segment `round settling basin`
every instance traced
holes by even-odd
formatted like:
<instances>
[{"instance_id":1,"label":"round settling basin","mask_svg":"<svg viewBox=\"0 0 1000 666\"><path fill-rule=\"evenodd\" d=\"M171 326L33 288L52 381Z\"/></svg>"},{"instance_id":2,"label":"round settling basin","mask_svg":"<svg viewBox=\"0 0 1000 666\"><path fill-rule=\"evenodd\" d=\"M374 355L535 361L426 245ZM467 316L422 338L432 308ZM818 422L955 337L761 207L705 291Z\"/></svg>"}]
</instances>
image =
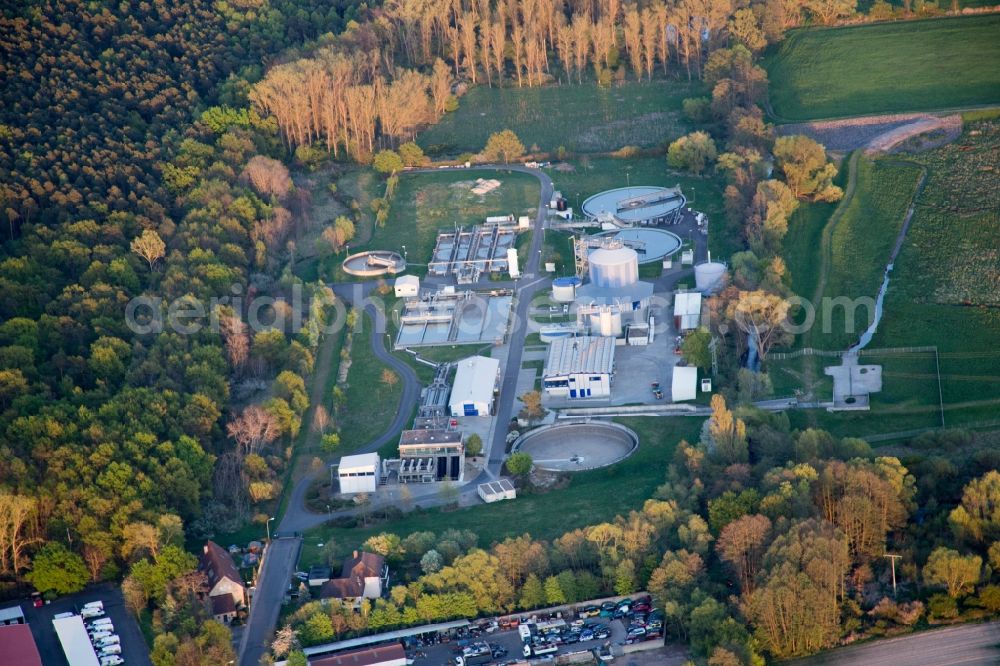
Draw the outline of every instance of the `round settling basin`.
<instances>
[{"instance_id":1,"label":"round settling basin","mask_svg":"<svg viewBox=\"0 0 1000 666\"><path fill-rule=\"evenodd\" d=\"M515 441L512 450L529 454L537 468L549 471L564 472L589 470L604 467L618 462L626 458L636 450L639 442L636 433L627 427L612 422L594 421L578 421L541 426L522 435Z\"/></svg>"},{"instance_id":2,"label":"round settling basin","mask_svg":"<svg viewBox=\"0 0 1000 666\"><path fill-rule=\"evenodd\" d=\"M637 227L603 232L599 236L610 236L632 247L638 254L640 264L650 263L661 260L674 254L682 247L682 239L674 233L659 228Z\"/></svg>"},{"instance_id":3,"label":"round settling basin","mask_svg":"<svg viewBox=\"0 0 1000 666\"><path fill-rule=\"evenodd\" d=\"M342 265L344 271L351 275L363 277L373 277L387 274L394 275L403 271L406 267L405 259L398 253L391 251L381 251L375 250L356 253L345 258Z\"/></svg>"}]
</instances>

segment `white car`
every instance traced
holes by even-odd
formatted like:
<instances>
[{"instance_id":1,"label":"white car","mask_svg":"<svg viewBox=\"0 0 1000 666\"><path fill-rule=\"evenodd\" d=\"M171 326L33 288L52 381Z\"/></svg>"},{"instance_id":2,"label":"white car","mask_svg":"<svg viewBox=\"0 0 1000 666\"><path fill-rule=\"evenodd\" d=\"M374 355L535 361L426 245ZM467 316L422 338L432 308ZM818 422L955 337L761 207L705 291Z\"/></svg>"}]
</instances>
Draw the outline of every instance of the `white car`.
<instances>
[{"instance_id":1,"label":"white car","mask_svg":"<svg viewBox=\"0 0 1000 666\"><path fill-rule=\"evenodd\" d=\"M100 661L101 666L117 666L124 663L124 659L117 655L109 655L111 656L102 657Z\"/></svg>"}]
</instances>

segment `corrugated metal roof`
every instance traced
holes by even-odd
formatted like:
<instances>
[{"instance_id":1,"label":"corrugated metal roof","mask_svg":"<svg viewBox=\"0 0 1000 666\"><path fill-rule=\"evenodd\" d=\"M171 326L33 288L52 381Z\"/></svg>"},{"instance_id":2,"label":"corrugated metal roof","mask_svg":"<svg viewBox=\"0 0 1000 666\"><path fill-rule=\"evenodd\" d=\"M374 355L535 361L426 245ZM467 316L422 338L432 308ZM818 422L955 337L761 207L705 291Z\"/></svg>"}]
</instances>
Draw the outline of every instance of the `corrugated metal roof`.
<instances>
[{"instance_id":1,"label":"corrugated metal roof","mask_svg":"<svg viewBox=\"0 0 1000 666\"><path fill-rule=\"evenodd\" d=\"M545 367L544 376L558 376L579 373L611 373L613 369L615 342L614 338L606 337L582 336L583 337L555 339L551 342Z\"/></svg>"}]
</instances>

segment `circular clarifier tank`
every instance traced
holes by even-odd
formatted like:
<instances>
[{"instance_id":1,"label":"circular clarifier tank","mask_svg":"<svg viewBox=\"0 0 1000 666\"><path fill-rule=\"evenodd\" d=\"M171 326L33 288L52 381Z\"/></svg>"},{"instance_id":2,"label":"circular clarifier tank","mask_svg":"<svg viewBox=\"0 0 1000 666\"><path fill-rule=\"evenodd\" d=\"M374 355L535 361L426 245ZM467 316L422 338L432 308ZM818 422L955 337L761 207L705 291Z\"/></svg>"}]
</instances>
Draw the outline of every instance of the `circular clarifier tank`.
<instances>
[{"instance_id":1,"label":"circular clarifier tank","mask_svg":"<svg viewBox=\"0 0 1000 666\"><path fill-rule=\"evenodd\" d=\"M674 233L662 229L637 227L620 230L605 232L599 235L612 237L633 248L638 255L639 263L650 263L661 260L674 254L682 247L682 239Z\"/></svg>"},{"instance_id":2,"label":"circular clarifier tank","mask_svg":"<svg viewBox=\"0 0 1000 666\"><path fill-rule=\"evenodd\" d=\"M512 450L526 453L531 456L535 467L545 470L562 472L588 470L607 466L625 459L638 448L639 440L635 432L628 428L616 423L600 421L579 421L552 424L540 427L527 432L516 440Z\"/></svg>"}]
</instances>

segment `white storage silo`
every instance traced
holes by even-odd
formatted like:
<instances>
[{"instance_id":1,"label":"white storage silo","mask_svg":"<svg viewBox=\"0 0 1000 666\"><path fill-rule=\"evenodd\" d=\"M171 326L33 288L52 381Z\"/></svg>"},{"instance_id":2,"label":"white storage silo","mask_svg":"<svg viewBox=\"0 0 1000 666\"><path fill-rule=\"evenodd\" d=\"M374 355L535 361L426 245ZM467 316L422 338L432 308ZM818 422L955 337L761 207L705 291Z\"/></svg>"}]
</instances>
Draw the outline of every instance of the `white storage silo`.
<instances>
[{"instance_id":1,"label":"white storage silo","mask_svg":"<svg viewBox=\"0 0 1000 666\"><path fill-rule=\"evenodd\" d=\"M633 249L623 246L607 248L599 248L590 253L588 260L589 264L589 275L591 283L597 287L610 288L618 288L625 287L635 284L638 280L638 255Z\"/></svg>"},{"instance_id":2,"label":"white storage silo","mask_svg":"<svg viewBox=\"0 0 1000 666\"><path fill-rule=\"evenodd\" d=\"M705 294L716 293L723 285L727 270L726 265L722 263L709 261L704 263L696 265L694 269L695 275L696 289Z\"/></svg>"},{"instance_id":3,"label":"white storage silo","mask_svg":"<svg viewBox=\"0 0 1000 666\"><path fill-rule=\"evenodd\" d=\"M580 283L579 278L572 276L570 277L560 277L553 280L552 289L552 296L554 301L562 303L570 303L574 301L576 297L576 288Z\"/></svg>"}]
</instances>

